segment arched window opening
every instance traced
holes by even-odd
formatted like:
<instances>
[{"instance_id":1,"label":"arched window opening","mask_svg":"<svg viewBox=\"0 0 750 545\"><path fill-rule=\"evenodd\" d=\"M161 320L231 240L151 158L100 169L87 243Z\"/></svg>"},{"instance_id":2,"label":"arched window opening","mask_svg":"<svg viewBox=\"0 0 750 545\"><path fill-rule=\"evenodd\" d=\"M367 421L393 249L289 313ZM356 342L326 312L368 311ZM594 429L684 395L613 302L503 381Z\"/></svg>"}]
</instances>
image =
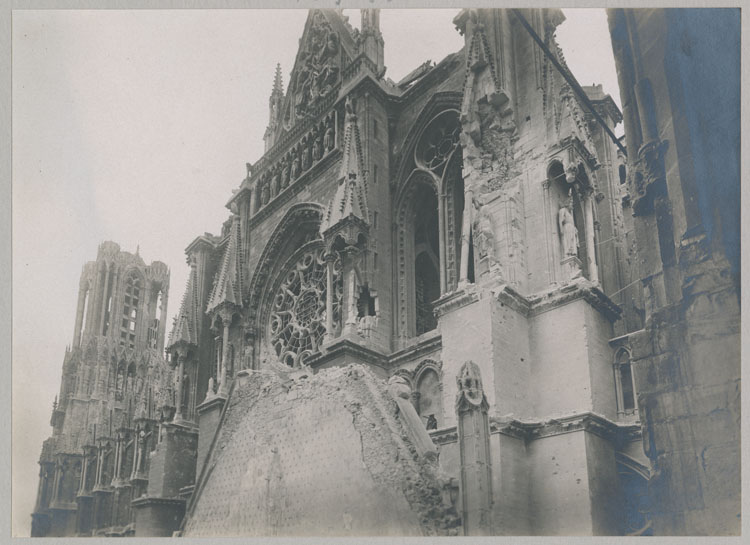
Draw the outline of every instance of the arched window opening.
<instances>
[{"instance_id":1,"label":"arched window opening","mask_svg":"<svg viewBox=\"0 0 750 545\"><path fill-rule=\"evenodd\" d=\"M219 378L218 373L223 357L223 338L221 333L214 338L214 344L215 364L212 369L212 374L215 384L219 384L218 383ZM223 324L219 319L219 324L217 328L219 332L223 331Z\"/></svg>"},{"instance_id":2,"label":"arched window opening","mask_svg":"<svg viewBox=\"0 0 750 545\"><path fill-rule=\"evenodd\" d=\"M446 291L450 292L456 289L459 280L462 245L463 216L465 203L464 184L462 172L462 160L460 147L454 153L448 165L445 177L445 214L444 223L445 227ZM469 261L470 273L469 281L473 282L473 254Z\"/></svg>"},{"instance_id":3,"label":"arched window opening","mask_svg":"<svg viewBox=\"0 0 750 545\"><path fill-rule=\"evenodd\" d=\"M158 345L158 338L159 326L163 318L163 290L159 288L157 291L155 299L155 306L152 312L150 313L153 318L149 326L147 337L147 343L149 348L157 349Z\"/></svg>"},{"instance_id":4,"label":"arched window opening","mask_svg":"<svg viewBox=\"0 0 750 545\"><path fill-rule=\"evenodd\" d=\"M437 199L435 192L426 186L421 186L416 193L415 200L419 205L415 207L414 222L414 254L416 335L420 335L432 330L437 326L433 304L440 296L439 255L439 229Z\"/></svg>"},{"instance_id":5,"label":"arched window opening","mask_svg":"<svg viewBox=\"0 0 750 545\"><path fill-rule=\"evenodd\" d=\"M106 291L104 313L104 318L102 324L102 329L101 334L105 336L108 332L110 327L112 314L112 302L113 282L114 270L110 270L107 274L105 271L105 277L107 278L106 285Z\"/></svg>"},{"instance_id":6,"label":"arched window opening","mask_svg":"<svg viewBox=\"0 0 750 545\"><path fill-rule=\"evenodd\" d=\"M134 388L136 371L135 363L131 362L128 367L127 372L127 377L125 385L125 391L132 393Z\"/></svg>"},{"instance_id":7,"label":"arched window opening","mask_svg":"<svg viewBox=\"0 0 750 545\"><path fill-rule=\"evenodd\" d=\"M636 394L634 379L629 351L624 348L620 348L617 352L614 365L618 410L618 414L623 415L631 415L637 413Z\"/></svg>"},{"instance_id":8,"label":"arched window opening","mask_svg":"<svg viewBox=\"0 0 750 545\"><path fill-rule=\"evenodd\" d=\"M438 373L433 369L427 368L419 377L417 383L417 411L428 430L439 428L443 422L442 390Z\"/></svg>"},{"instance_id":9,"label":"arched window opening","mask_svg":"<svg viewBox=\"0 0 750 545\"><path fill-rule=\"evenodd\" d=\"M131 273L126 280L124 296L123 313L120 330L120 345L135 348L136 335L140 309L141 280L135 273Z\"/></svg>"},{"instance_id":10,"label":"arched window opening","mask_svg":"<svg viewBox=\"0 0 750 545\"><path fill-rule=\"evenodd\" d=\"M376 314L375 298L371 294L368 286L365 285L361 288L359 297L357 300L357 306L358 318L362 318L366 316L375 316Z\"/></svg>"},{"instance_id":11,"label":"arched window opening","mask_svg":"<svg viewBox=\"0 0 750 545\"><path fill-rule=\"evenodd\" d=\"M87 287L85 291L83 302L82 317L80 324L80 328L78 332L79 336L79 348L82 341L83 333L86 328L86 322L88 315L88 306L89 300L90 288Z\"/></svg>"},{"instance_id":12,"label":"arched window opening","mask_svg":"<svg viewBox=\"0 0 750 545\"><path fill-rule=\"evenodd\" d=\"M616 453L616 464L619 482L623 497L623 504L620 517L622 522L622 535L629 536L653 536L653 531L646 515L650 510L648 488L649 470L636 461L622 453Z\"/></svg>"},{"instance_id":13,"label":"arched window opening","mask_svg":"<svg viewBox=\"0 0 750 545\"><path fill-rule=\"evenodd\" d=\"M117 400L122 399L123 395L123 391L125 387L126 381L126 365L125 361L121 360L117 367L115 382L115 395Z\"/></svg>"}]
</instances>

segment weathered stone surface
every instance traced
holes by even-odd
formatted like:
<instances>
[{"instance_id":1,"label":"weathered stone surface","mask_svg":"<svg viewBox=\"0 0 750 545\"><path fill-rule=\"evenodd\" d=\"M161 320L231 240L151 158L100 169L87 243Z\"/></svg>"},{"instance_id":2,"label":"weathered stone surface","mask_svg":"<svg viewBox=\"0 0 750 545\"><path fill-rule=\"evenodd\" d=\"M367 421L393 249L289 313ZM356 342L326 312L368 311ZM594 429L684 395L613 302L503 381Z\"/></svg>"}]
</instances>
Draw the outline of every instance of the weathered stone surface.
<instances>
[{"instance_id":1,"label":"weathered stone surface","mask_svg":"<svg viewBox=\"0 0 750 545\"><path fill-rule=\"evenodd\" d=\"M221 429L209 458L203 481L199 483L185 523L184 536L281 535L431 535L449 533L457 518L442 503L436 478L427 461L418 456L384 382L359 365L322 370L315 375L286 382L271 372L254 372L238 378Z\"/></svg>"}]
</instances>

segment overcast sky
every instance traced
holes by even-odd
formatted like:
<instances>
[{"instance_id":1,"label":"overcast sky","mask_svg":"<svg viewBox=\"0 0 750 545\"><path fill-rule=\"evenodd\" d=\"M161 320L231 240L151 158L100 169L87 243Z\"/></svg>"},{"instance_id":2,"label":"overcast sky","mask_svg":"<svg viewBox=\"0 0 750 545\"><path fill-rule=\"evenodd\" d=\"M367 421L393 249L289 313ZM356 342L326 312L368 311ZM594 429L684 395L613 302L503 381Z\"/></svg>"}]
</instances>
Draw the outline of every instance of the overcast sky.
<instances>
[{"instance_id":1,"label":"overcast sky","mask_svg":"<svg viewBox=\"0 0 750 545\"><path fill-rule=\"evenodd\" d=\"M205 230L216 234L229 213L224 204L245 175L245 164L261 157L275 64L281 62L286 86L306 17L304 10L13 11L12 61L13 169L13 535L28 535L38 479L38 458L43 440L52 432L49 423L53 399L58 391L65 346L72 343L79 277L84 262L95 259L99 242L113 240L132 253L139 244L144 261L163 260L171 269L168 331L188 278L183 248ZM381 14L387 76L396 81L427 59L437 61L462 47L463 41L451 22L458 10L383 10ZM557 35L569 66L582 85L601 83L619 105L619 95L604 10L569 9ZM359 26L359 11L345 10L354 25Z\"/></svg>"}]
</instances>

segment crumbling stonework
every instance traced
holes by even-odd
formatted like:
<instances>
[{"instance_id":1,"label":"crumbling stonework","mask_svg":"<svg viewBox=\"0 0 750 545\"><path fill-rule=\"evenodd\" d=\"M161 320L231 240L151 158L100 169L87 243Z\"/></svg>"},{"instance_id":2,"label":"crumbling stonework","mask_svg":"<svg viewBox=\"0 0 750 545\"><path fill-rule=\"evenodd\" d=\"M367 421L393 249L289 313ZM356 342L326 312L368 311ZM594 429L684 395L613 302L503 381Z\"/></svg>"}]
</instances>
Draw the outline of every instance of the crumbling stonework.
<instances>
[{"instance_id":1,"label":"crumbling stonework","mask_svg":"<svg viewBox=\"0 0 750 545\"><path fill-rule=\"evenodd\" d=\"M560 9L462 9L453 20L465 47L436 64L427 61L397 83L385 77L378 9L364 9L359 31L337 10L311 10L286 93L278 69L271 93L265 155L251 165L227 204L230 214L216 236L204 233L186 247L190 276L162 361L163 324L130 324L128 301L119 335L105 337L106 305L98 294L88 307L80 300L74 348L64 364L60 404L53 413L54 437L44 445L35 534L187 535L581 535L730 534L739 532L739 237L737 111L726 103L720 68L733 74L734 50L728 12L711 19L717 43L731 53L714 64L698 11L612 11L611 28L623 100L623 113L599 85L581 88L569 73L553 33L564 18ZM108 366L111 351L142 356L149 371L134 375L137 392L145 391L139 378L158 385L158 418L140 392L132 412ZM117 428L93 445L75 434L88 414ZM85 272L105 293L120 277L104 264L115 247L107 243L96 270ZM482 376L479 411L455 404ZM86 458L77 507L69 500L80 458ZM79 337L82 323L93 324L99 340ZM78 409L79 393L104 412ZM163 266L144 271L148 283L163 277ZM131 466L132 502L121 470ZM127 346L143 339L152 344L144 353ZM627 137L617 140L612 131L623 120ZM699 67L717 65L710 81Z\"/></svg>"},{"instance_id":2,"label":"crumbling stonework","mask_svg":"<svg viewBox=\"0 0 750 545\"><path fill-rule=\"evenodd\" d=\"M446 535L459 523L452 505L444 505L436 466L418 456L384 382L363 366L351 365L287 377L268 371L252 371L238 376L218 433L186 518L183 535L188 537L250 535Z\"/></svg>"}]
</instances>

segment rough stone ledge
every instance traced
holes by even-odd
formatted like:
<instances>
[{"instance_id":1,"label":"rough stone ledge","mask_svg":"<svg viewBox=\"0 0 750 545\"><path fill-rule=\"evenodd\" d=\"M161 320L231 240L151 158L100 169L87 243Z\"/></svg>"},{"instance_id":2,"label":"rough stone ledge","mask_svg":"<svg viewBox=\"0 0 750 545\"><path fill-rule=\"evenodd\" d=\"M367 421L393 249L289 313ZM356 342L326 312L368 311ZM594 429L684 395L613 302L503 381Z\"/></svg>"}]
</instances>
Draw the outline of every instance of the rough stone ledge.
<instances>
[{"instance_id":1,"label":"rough stone ledge","mask_svg":"<svg viewBox=\"0 0 750 545\"><path fill-rule=\"evenodd\" d=\"M394 367L408 361L432 354L442 349L442 337L439 333L433 336L422 340L417 343L394 352L389 357L389 364Z\"/></svg>"},{"instance_id":2,"label":"rough stone ledge","mask_svg":"<svg viewBox=\"0 0 750 545\"><path fill-rule=\"evenodd\" d=\"M470 284L466 286L447 293L434 302L434 313L437 318L480 300L481 298L481 291L477 289L476 284Z\"/></svg>"},{"instance_id":3,"label":"rough stone ledge","mask_svg":"<svg viewBox=\"0 0 750 545\"><path fill-rule=\"evenodd\" d=\"M183 505L187 502L183 499L179 498L169 498L149 496L142 496L135 499L131 502L131 506L136 507L142 507L152 505Z\"/></svg>"}]
</instances>

